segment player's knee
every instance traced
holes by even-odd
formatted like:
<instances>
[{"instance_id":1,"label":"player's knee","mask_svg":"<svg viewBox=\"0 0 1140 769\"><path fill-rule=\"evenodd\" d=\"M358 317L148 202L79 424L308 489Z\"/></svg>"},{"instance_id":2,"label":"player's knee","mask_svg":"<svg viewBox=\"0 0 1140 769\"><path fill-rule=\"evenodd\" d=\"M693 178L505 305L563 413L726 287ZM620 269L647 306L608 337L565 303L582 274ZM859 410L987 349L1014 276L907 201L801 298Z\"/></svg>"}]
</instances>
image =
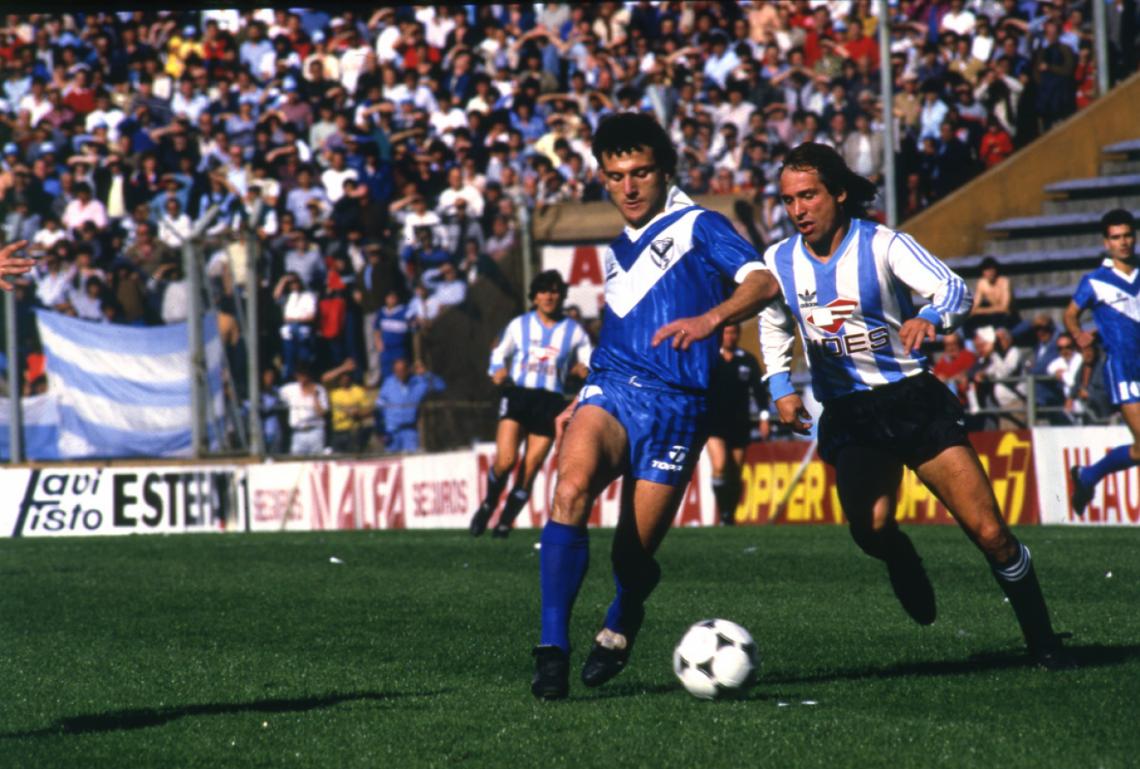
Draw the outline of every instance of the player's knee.
<instances>
[{"instance_id":1,"label":"player's knee","mask_svg":"<svg viewBox=\"0 0 1140 769\"><path fill-rule=\"evenodd\" d=\"M985 522L975 530L975 539L980 549L992 559L1002 562L1015 555L1018 547L1018 541L1008 529L999 520Z\"/></svg>"},{"instance_id":2,"label":"player's knee","mask_svg":"<svg viewBox=\"0 0 1140 769\"><path fill-rule=\"evenodd\" d=\"M559 523L570 525L581 525L588 513L587 505L588 493L588 488L586 484L570 476L561 476L558 481L553 494L552 519Z\"/></svg>"},{"instance_id":3,"label":"player's knee","mask_svg":"<svg viewBox=\"0 0 1140 769\"><path fill-rule=\"evenodd\" d=\"M501 476L509 472L515 466L518 457L517 452L500 452L496 457L493 465L496 475Z\"/></svg>"}]
</instances>

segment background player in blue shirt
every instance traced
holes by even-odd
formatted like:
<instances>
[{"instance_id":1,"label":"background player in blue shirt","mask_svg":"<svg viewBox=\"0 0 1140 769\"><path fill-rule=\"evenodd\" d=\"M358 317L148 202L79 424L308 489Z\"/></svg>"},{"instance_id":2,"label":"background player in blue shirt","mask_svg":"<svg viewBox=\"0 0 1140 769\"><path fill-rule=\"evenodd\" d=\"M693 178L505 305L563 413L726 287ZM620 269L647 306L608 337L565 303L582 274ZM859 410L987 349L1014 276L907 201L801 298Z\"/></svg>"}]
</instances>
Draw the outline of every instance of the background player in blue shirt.
<instances>
[{"instance_id":1,"label":"background player in blue shirt","mask_svg":"<svg viewBox=\"0 0 1140 769\"><path fill-rule=\"evenodd\" d=\"M1095 487L1106 475L1140 464L1140 271L1135 250L1135 222L1131 213L1121 208L1106 213L1101 222L1106 258L1103 265L1082 279L1064 315L1065 326L1083 351L1094 343L1093 335L1081 329L1080 317L1084 310L1091 310L1107 354L1104 369L1105 386L1133 436L1133 443L1115 447L1096 463L1087 467L1073 467L1070 471L1072 485L1071 504L1075 513L1081 515L1092 498Z\"/></svg>"},{"instance_id":2,"label":"background player in blue shirt","mask_svg":"<svg viewBox=\"0 0 1140 769\"><path fill-rule=\"evenodd\" d=\"M496 432L496 455L487 477L487 493L468 525L470 533L478 538L485 531L491 516L497 507L511 470L516 463L520 446L525 439L526 450L518 471L516 481L492 534L496 539L509 536L514 520L527 502L536 477L553 445L556 418L566 407L565 386L568 375L587 376L591 345L585 330L574 320L562 314L568 286L557 270L547 270L534 277L529 288L532 310L513 319L504 330L492 352L489 373L494 384L504 387L499 407L499 419Z\"/></svg>"},{"instance_id":3,"label":"background player in blue shirt","mask_svg":"<svg viewBox=\"0 0 1140 769\"><path fill-rule=\"evenodd\" d=\"M673 185L677 153L663 128L648 114L621 113L605 118L594 135L592 150L600 165L607 191L628 225L605 252L605 309L599 343L591 358L589 376L576 401L557 420L563 434L552 514L541 535L540 578L542 599L541 634L531 692L537 697L556 700L568 694L570 612L588 565L587 519L597 495L619 476L623 478L621 511L613 542L612 558L616 595L581 673L587 686L600 686L623 669L644 616L644 602L659 581L660 569L653 556L671 524L705 439L709 374L719 347L718 327L751 315L776 295L777 285L750 244L738 235L724 216L698 207Z\"/></svg>"},{"instance_id":4,"label":"background player in blue shirt","mask_svg":"<svg viewBox=\"0 0 1140 769\"><path fill-rule=\"evenodd\" d=\"M987 476L967 438L963 411L957 398L928 371L928 362L919 350L924 339L935 339L936 329L948 333L965 318L972 303L963 281L911 238L865 219L864 206L876 195L873 184L851 171L834 148L807 142L790 151L779 177L781 200L798 234L770 247L764 258L781 284L782 298L761 313L761 342L771 394L783 423L806 434L810 418L787 375L795 326L799 327L811 369L813 394L824 405L819 427L819 453L836 470L838 494L854 540L865 553L886 563L892 587L907 613L919 624L931 624L936 616L935 595L914 547L895 521L894 514L904 464L910 467L945 506L990 563L996 580L1011 603L1034 661L1050 669L1070 664L1052 627L1028 549L1018 541L1004 521ZM910 291L932 300L916 313Z\"/></svg>"}]
</instances>

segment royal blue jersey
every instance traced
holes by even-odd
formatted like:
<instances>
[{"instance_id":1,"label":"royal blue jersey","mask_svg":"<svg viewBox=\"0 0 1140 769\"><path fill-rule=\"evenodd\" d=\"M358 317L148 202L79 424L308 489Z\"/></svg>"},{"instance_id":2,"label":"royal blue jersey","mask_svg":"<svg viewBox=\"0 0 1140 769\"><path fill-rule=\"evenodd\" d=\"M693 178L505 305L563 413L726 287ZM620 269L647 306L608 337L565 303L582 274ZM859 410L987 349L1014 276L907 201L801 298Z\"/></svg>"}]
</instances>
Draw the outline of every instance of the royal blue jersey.
<instances>
[{"instance_id":1,"label":"royal blue jersey","mask_svg":"<svg viewBox=\"0 0 1140 769\"><path fill-rule=\"evenodd\" d=\"M399 304L394 307L382 307L377 313L372 327L380 332L385 353L394 354L401 353L405 356L410 349L411 331L407 305Z\"/></svg>"},{"instance_id":2,"label":"royal blue jersey","mask_svg":"<svg viewBox=\"0 0 1140 769\"><path fill-rule=\"evenodd\" d=\"M792 393L789 374L794 338L794 326L799 327L812 377L813 394L820 402L901 380L927 370L928 362L920 352L906 352L897 332L903 323L918 315L943 332L952 330L969 314L972 298L963 280L908 235L863 219L852 219L846 236L826 263L809 253L799 234L769 247L764 258L781 286L781 297L767 306L760 314L760 344L773 401ZM911 291L932 301L916 313Z\"/></svg>"},{"instance_id":3,"label":"royal blue jersey","mask_svg":"<svg viewBox=\"0 0 1140 769\"><path fill-rule=\"evenodd\" d=\"M1134 269L1129 276L1114 268L1112 259L1105 259L1101 266L1082 278L1073 297L1073 302L1082 309L1090 309L1108 355L1114 357L1140 357L1140 269Z\"/></svg>"},{"instance_id":4,"label":"royal blue jersey","mask_svg":"<svg viewBox=\"0 0 1140 769\"><path fill-rule=\"evenodd\" d=\"M724 301L751 270L765 269L755 249L742 238L723 215L697 206L675 186L669 190L664 210L639 230L628 227L604 251L605 307L599 343L591 359L590 370L633 378L640 383L705 391L719 347L719 338L715 334L690 346L689 350L673 350L670 339L653 348L650 343L656 330L674 320L701 315Z\"/></svg>"}]
</instances>

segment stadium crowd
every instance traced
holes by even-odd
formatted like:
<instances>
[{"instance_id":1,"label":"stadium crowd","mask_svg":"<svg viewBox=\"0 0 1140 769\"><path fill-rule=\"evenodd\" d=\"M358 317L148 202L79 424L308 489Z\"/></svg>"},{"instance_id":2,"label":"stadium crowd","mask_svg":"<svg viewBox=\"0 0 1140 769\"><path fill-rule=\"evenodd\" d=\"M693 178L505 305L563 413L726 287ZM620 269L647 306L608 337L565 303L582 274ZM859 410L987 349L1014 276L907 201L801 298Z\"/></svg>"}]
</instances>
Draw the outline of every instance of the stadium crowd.
<instances>
[{"instance_id":1,"label":"stadium crowd","mask_svg":"<svg viewBox=\"0 0 1140 769\"><path fill-rule=\"evenodd\" d=\"M882 185L884 118L898 123L901 215L910 217L1096 97L1088 3L1080 0L900 0L892 5L891 69L897 92L893 116L883 116L878 94L877 18L870 0L799 0L792 2L601 2L381 8L375 12L285 9L7 14L0 35L0 210L7 240L26 238L43 261L18 292L24 353L37 354L30 310L40 306L101 323L157 324L185 320L190 300L180 249L200 220L208 240L206 272L238 392L244 391L241 333L232 319L243 291L244 230L253 230L263 256L256 268L273 316L266 339L266 383L294 380L300 368L331 385L382 387L389 378L425 377L418 396L443 385L426 368L418 338L447 307L462 303L476 276L494 276L519 243L518 210L603 198L589 139L600 118L616 110L646 110L666 125L681 151L678 184L690 194L725 193L751 197L760 238L770 241L790 233L773 185L784 152L804 140L833 144L855 170ZM1136 24L1109 9L1114 75L1134 69ZM382 416L377 429L395 446L399 419L385 429Z\"/></svg>"}]
</instances>

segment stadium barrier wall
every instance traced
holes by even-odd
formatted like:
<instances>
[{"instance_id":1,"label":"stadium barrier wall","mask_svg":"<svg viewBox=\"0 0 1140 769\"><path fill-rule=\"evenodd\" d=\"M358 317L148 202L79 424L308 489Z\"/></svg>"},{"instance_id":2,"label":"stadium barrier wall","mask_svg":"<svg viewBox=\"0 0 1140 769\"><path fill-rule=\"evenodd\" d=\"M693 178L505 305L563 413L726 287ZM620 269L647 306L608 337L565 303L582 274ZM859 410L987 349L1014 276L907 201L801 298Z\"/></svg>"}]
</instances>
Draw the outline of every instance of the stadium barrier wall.
<instances>
[{"instance_id":1,"label":"stadium barrier wall","mask_svg":"<svg viewBox=\"0 0 1140 769\"><path fill-rule=\"evenodd\" d=\"M464 529L483 494L495 447L489 442L464 451L356 460L269 461L250 465L212 463L153 466L58 466L0 469L0 494L11 503L0 510L0 536L23 537L147 534L398 529ZM1107 477L1083 518L1070 510L1068 468L1074 463L1087 464L1130 439L1125 427L1064 427L976 433L970 436L1010 524L1055 524L1085 526L1140 526L1140 467ZM841 525L846 523L838 500L833 469L822 462L807 441L756 443L746 450L742 495L735 519L742 525ZM901 482L896 518L907 524L953 525L950 515L908 469ZM702 455L674 524L680 526L713 526L717 521L707 454ZM550 496L557 478L555 458L550 457L538 475L530 501L515 525L521 529L539 529L550 515ZM610 485L597 501L588 520L591 526L612 527L617 521L621 496L621 482Z\"/></svg>"}]
</instances>

